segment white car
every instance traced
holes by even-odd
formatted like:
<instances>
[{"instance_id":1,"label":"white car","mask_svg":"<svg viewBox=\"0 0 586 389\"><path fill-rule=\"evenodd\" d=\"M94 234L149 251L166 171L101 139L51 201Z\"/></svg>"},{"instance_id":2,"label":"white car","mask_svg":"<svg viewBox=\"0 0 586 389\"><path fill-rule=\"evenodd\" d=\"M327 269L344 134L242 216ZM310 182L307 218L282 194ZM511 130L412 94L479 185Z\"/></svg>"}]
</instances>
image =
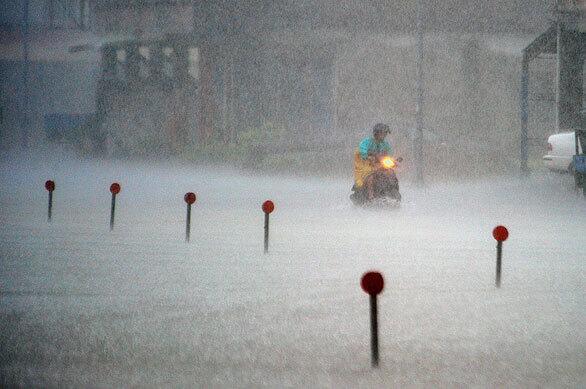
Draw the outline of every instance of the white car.
<instances>
[{"instance_id":1,"label":"white car","mask_svg":"<svg viewBox=\"0 0 586 389\"><path fill-rule=\"evenodd\" d=\"M572 172L573 170L573 157L576 153L575 144L575 132L566 132L564 133L560 133L549 136L547 146L548 154L543 157L544 163L546 167L553 171ZM582 148L580 144L579 149L579 153L582 153Z\"/></svg>"}]
</instances>

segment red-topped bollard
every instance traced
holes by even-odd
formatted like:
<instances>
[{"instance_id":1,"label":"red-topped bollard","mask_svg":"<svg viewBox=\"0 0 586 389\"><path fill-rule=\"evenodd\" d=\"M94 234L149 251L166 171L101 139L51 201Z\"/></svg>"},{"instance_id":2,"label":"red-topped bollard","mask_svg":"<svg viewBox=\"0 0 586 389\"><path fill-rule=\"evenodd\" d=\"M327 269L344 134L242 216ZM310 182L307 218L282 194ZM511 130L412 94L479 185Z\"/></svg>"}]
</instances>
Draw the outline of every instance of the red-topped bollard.
<instances>
[{"instance_id":1,"label":"red-topped bollard","mask_svg":"<svg viewBox=\"0 0 586 389\"><path fill-rule=\"evenodd\" d=\"M269 214L273 212L275 207L273 202L270 200L266 200L262 205L262 209L264 213L265 217L264 220L264 253L268 253L269 241Z\"/></svg>"},{"instance_id":2,"label":"red-topped bollard","mask_svg":"<svg viewBox=\"0 0 586 389\"><path fill-rule=\"evenodd\" d=\"M120 184L119 184L115 182L111 184L110 189L112 196L111 200L110 229L112 231L114 227L115 212L116 198L117 194L120 192L121 188Z\"/></svg>"},{"instance_id":3,"label":"red-topped bollard","mask_svg":"<svg viewBox=\"0 0 586 389\"><path fill-rule=\"evenodd\" d=\"M501 225L499 225L493 229L492 233L494 238L497 242L497 252L496 271L495 284L498 289L501 285L501 269L502 247L502 242L508 239L509 234L507 228Z\"/></svg>"},{"instance_id":4,"label":"red-topped bollard","mask_svg":"<svg viewBox=\"0 0 586 389\"><path fill-rule=\"evenodd\" d=\"M45 183L45 188L48 192L48 216L47 218L48 222L51 222L52 216L53 196L53 192L55 189L55 185L54 181L48 179Z\"/></svg>"},{"instance_id":5,"label":"red-topped bollard","mask_svg":"<svg viewBox=\"0 0 586 389\"><path fill-rule=\"evenodd\" d=\"M189 192L184 195L184 200L187 204L187 208L186 227L186 242L190 242L190 233L191 213L191 208L192 204L194 204L196 200L196 196L194 192Z\"/></svg>"},{"instance_id":6,"label":"red-topped bollard","mask_svg":"<svg viewBox=\"0 0 586 389\"><path fill-rule=\"evenodd\" d=\"M378 329L378 320L377 295L384 289L384 280L382 274L378 272L372 272L372 271L364 274L361 279L361 286L364 291L369 294L370 302L371 341L371 362L373 367L378 367L379 360Z\"/></svg>"}]
</instances>

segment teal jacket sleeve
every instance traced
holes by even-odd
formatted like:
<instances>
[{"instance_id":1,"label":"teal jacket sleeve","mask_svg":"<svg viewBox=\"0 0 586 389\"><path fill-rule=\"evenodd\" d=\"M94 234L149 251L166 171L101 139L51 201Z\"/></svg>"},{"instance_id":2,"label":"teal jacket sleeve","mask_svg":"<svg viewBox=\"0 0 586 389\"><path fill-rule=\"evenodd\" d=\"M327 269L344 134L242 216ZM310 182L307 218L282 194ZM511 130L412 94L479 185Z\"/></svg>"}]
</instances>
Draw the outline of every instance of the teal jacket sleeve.
<instances>
[{"instance_id":1,"label":"teal jacket sleeve","mask_svg":"<svg viewBox=\"0 0 586 389\"><path fill-rule=\"evenodd\" d=\"M366 138L362 140L359 145L359 152L362 159L367 159L369 150L371 145L371 141L370 138Z\"/></svg>"},{"instance_id":2,"label":"teal jacket sleeve","mask_svg":"<svg viewBox=\"0 0 586 389\"><path fill-rule=\"evenodd\" d=\"M381 146L382 146L383 151L387 153L389 155L393 155L392 151L392 147L391 146L388 142L384 141Z\"/></svg>"}]
</instances>

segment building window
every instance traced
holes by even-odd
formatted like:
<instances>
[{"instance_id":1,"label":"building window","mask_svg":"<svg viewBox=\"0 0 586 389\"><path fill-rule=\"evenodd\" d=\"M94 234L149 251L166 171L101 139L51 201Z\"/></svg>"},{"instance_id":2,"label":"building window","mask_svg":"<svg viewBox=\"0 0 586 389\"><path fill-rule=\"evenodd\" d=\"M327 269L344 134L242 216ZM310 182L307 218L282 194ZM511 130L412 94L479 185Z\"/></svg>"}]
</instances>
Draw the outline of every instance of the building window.
<instances>
[{"instance_id":1,"label":"building window","mask_svg":"<svg viewBox=\"0 0 586 389\"><path fill-rule=\"evenodd\" d=\"M164 47L162 51L163 53L162 73L164 77L170 79L174 77L174 49L171 47Z\"/></svg>"},{"instance_id":2,"label":"building window","mask_svg":"<svg viewBox=\"0 0 586 389\"><path fill-rule=\"evenodd\" d=\"M188 73L193 79L198 80L199 80L199 61L200 59L199 54L199 50L197 47L193 48L193 47L188 49Z\"/></svg>"},{"instance_id":3,"label":"building window","mask_svg":"<svg viewBox=\"0 0 586 389\"><path fill-rule=\"evenodd\" d=\"M148 78L150 77L150 73L149 62L151 57L150 52L150 48L146 46L140 46L139 49L139 55L140 53L138 67L139 65L139 76L144 79Z\"/></svg>"},{"instance_id":4,"label":"building window","mask_svg":"<svg viewBox=\"0 0 586 389\"><path fill-rule=\"evenodd\" d=\"M120 49L116 51L116 68L115 70L116 76L119 80L124 82L127 81L127 74L126 67L127 55L125 50L124 49Z\"/></svg>"}]
</instances>

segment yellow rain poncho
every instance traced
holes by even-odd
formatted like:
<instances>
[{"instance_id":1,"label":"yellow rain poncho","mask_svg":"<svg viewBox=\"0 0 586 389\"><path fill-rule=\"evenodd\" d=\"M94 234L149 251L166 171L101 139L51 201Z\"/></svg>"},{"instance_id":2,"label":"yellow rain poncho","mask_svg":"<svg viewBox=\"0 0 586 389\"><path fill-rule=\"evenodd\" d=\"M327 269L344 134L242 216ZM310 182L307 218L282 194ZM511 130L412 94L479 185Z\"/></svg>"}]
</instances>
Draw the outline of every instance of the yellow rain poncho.
<instances>
[{"instance_id":1,"label":"yellow rain poncho","mask_svg":"<svg viewBox=\"0 0 586 389\"><path fill-rule=\"evenodd\" d=\"M391 145L384 141L380 142L376 142L373 138L369 137L362 140L354 155L354 172L355 186L360 189L364 184L364 179L375 171L375 165L367 159L369 153L376 154L384 153L387 154L392 154Z\"/></svg>"},{"instance_id":2,"label":"yellow rain poncho","mask_svg":"<svg viewBox=\"0 0 586 389\"><path fill-rule=\"evenodd\" d=\"M375 170L375 165L367 159L362 159L360 152L357 149L354 154L354 173L355 187L360 188L364 185L364 181L368 175L372 174Z\"/></svg>"}]
</instances>

